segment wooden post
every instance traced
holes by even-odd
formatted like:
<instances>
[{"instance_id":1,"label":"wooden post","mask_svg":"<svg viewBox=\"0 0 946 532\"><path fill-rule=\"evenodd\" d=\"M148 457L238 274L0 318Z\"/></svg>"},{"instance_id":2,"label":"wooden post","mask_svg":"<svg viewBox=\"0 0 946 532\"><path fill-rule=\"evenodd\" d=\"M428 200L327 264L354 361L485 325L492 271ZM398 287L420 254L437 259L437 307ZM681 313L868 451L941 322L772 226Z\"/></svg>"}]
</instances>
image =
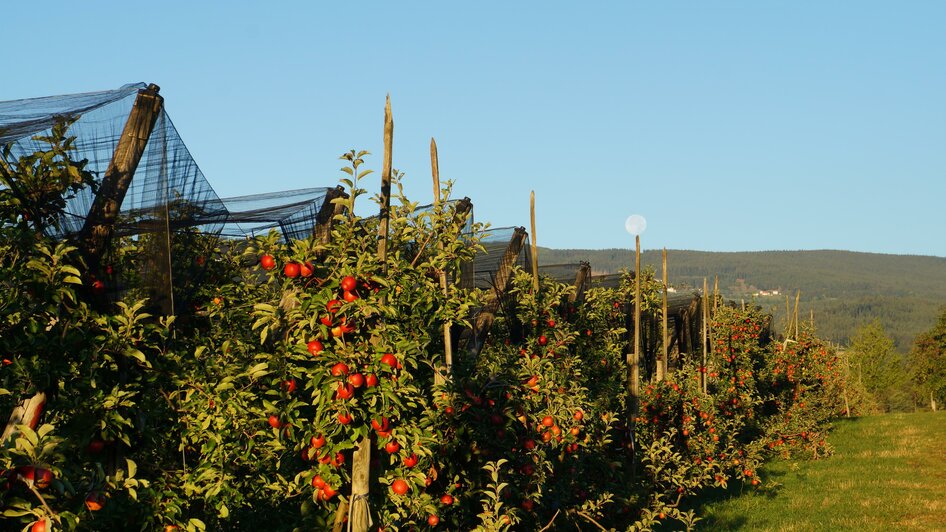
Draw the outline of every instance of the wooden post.
<instances>
[{"instance_id":1,"label":"wooden post","mask_svg":"<svg viewBox=\"0 0 946 532\"><path fill-rule=\"evenodd\" d=\"M641 315L640 306L640 235L635 235L635 287L634 310L634 346L629 375L633 414L636 416L639 412L639 372L641 340L640 319Z\"/></svg>"},{"instance_id":2,"label":"wooden post","mask_svg":"<svg viewBox=\"0 0 946 532\"><path fill-rule=\"evenodd\" d=\"M347 195L341 186L337 186L327 191L322 205L316 218L316 222L313 231L317 242L323 245L327 245L330 241L332 228L334 224L335 217L344 211L344 203L333 201L338 198L346 198Z\"/></svg>"},{"instance_id":3,"label":"wooden post","mask_svg":"<svg viewBox=\"0 0 946 532\"><path fill-rule=\"evenodd\" d=\"M160 89L157 85L151 84L145 89L139 90L136 101L130 112L114 152L79 235L79 247L91 272L98 273L101 259L105 252L114 229L114 225L124 199L158 118L163 110L163 99L158 93Z\"/></svg>"},{"instance_id":4,"label":"wooden post","mask_svg":"<svg viewBox=\"0 0 946 532\"><path fill-rule=\"evenodd\" d=\"M703 345L702 352L702 361L701 382L703 393L707 393L707 347L710 342L709 333L709 305L708 282L704 276L703 291L702 320L702 341Z\"/></svg>"},{"instance_id":5,"label":"wooden post","mask_svg":"<svg viewBox=\"0 0 946 532\"><path fill-rule=\"evenodd\" d=\"M444 361L445 369L437 368L434 374L435 385L441 385L445 383L446 377L452 374L453 361L451 328L453 324L448 321L443 324L444 352ZM441 192L439 172L439 157L436 143L434 138L431 138L430 149L431 166L434 196L434 206L436 211L440 208L441 198ZM446 271L442 269L438 271L441 288L445 298L449 297ZM438 249L443 251L443 243L438 237Z\"/></svg>"},{"instance_id":6,"label":"wooden post","mask_svg":"<svg viewBox=\"0 0 946 532\"><path fill-rule=\"evenodd\" d=\"M371 522L368 500L370 491L370 474L371 440L369 435L361 438L357 443L353 454L351 499L349 505L349 528L355 532L367 532ZM383 138L384 150L382 167L381 206L378 242L378 256L383 272L387 272L387 245L390 210L390 197L392 173L393 123L390 99L388 94L385 104Z\"/></svg>"},{"instance_id":7,"label":"wooden post","mask_svg":"<svg viewBox=\"0 0 946 532\"><path fill-rule=\"evenodd\" d=\"M582 261L576 275L576 279L574 284L575 290L572 294L569 295L569 302L574 303L583 299L584 292L587 288L588 280L590 276L590 263Z\"/></svg>"},{"instance_id":8,"label":"wooden post","mask_svg":"<svg viewBox=\"0 0 946 532\"><path fill-rule=\"evenodd\" d=\"M669 372L668 359L668 287L667 252L663 247L662 254L663 280L662 309L662 354L660 362L657 366L657 380L661 381L665 379Z\"/></svg>"},{"instance_id":9,"label":"wooden post","mask_svg":"<svg viewBox=\"0 0 946 532\"><path fill-rule=\"evenodd\" d=\"M718 279L718 274L714 278L713 302L712 310L713 310L714 314L718 307L719 296Z\"/></svg>"},{"instance_id":10,"label":"wooden post","mask_svg":"<svg viewBox=\"0 0 946 532\"><path fill-rule=\"evenodd\" d=\"M492 293L488 297L487 301L476 317L472 330L467 330L465 335L467 340L466 349L473 356L478 355L484 343L495 318L495 314L499 309L503 297L508 288L509 283L511 279L513 268L517 261L525 240L526 232L523 227L517 227L504 253L497 271Z\"/></svg>"},{"instance_id":11,"label":"wooden post","mask_svg":"<svg viewBox=\"0 0 946 532\"><path fill-rule=\"evenodd\" d=\"M795 312L792 313L792 321L795 325L795 340L798 341L798 302L801 298L801 290L798 290L795 294Z\"/></svg>"},{"instance_id":12,"label":"wooden post","mask_svg":"<svg viewBox=\"0 0 946 532\"><path fill-rule=\"evenodd\" d=\"M31 397L22 401L20 405L16 406L13 410L6 426L0 438L0 445L4 444L18 433L16 429L16 425L28 425L32 430L36 428L46 402L46 394L43 392L37 392Z\"/></svg>"},{"instance_id":13,"label":"wooden post","mask_svg":"<svg viewBox=\"0 0 946 532\"><path fill-rule=\"evenodd\" d=\"M537 249L536 224L535 209L535 196L534 191L531 191L530 196L530 208L531 230L531 262L533 273L533 290L535 295L537 295L539 290L539 279Z\"/></svg>"}]
</instances>

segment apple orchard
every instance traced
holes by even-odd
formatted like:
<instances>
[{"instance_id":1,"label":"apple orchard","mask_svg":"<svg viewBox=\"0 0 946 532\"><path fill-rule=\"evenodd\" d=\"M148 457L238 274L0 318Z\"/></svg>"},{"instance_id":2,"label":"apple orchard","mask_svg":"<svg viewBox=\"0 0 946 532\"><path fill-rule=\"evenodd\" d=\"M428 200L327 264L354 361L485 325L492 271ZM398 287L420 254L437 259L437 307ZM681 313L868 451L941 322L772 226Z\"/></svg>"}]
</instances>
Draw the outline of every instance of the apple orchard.
<instances>
[{"instance_id":1,"label":"apple orchard","mask_svg":"<svg viewBox=\"0 0 946 532\"><path fill-rule=\"evenodd\" d=\"M277 233L239 241L217 240L190 228L170 252L177 271L193 271L189 308L162 316L147 290L129 284L115 297L112 277L133 278L146 268L148 236L114 235L99 270L89 268L79 243L45 236L44 226L55 223L62 196L96 183L74 151L65 123L33 158L4 166L0 194L0 287L0 404L7 413L41 392L44 406L32 418L13 423L0 455L0 497L4 530L347 530L561 530L691 528L700 517L684 503L709 487L740 483L747 489L763 489L767 480L758 470L764 460L830 454L825 438L829 420L843 412L846 381L833 348L804 327L787 338L774 338L767 314L709 293L707 354L680 355L664 376L645 369L632 384L629 359L635 274L629 271L618 288L591 287L576 298L575 287L514 268L506 285L488 289L462 288L454 281L479 252L487 226L469 224L445 185L433 206L423 209L400 193L401 174L385 169L390 194L367 195L363 152L347 152L329 237L286 241ZM640 312L660 318L663 286L652 271L640 271ZM487 331L475 331L480 311L501 297ZM383 216L356 217L355 204L375 201Z\"/></svg>"}]
</instances>

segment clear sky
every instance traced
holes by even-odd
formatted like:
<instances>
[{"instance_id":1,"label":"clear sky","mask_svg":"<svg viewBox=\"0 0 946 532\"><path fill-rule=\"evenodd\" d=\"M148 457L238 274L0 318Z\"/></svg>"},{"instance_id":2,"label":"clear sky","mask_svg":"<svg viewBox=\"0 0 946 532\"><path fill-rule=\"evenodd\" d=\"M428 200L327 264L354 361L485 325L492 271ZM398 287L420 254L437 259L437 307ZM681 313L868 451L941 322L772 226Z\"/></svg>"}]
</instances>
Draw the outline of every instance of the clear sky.
<instances>
[{"instance_id":1,"label":"clear sky","mask_svg":"<svg viewBox=\"0 0 946 532\"><path fill-rule=\"evenodd\" d=\"M939 1L545 2L231 2L16 2L3 6L0 23L6 57L0 79L0 100L109 89L137 81L159 83L169 114L200 166L221 197L334 184L340 176L338 155L351 148L370 149L369 167L380 169L384 97L391 93L395 119L394 166L407 174L405 188L412 200L431 201L428 141L437 138L442 178L456 181L456 194L473 198L477 219L498 226L528 225L529 190L537 192L538 244L561 248L632 247L623 220L634 212L648 218L642 247L720 251L784 249L833 249L946 256L946 2ZM377 192L379 171L365 185Z\"/></svg>"}]
</instances>

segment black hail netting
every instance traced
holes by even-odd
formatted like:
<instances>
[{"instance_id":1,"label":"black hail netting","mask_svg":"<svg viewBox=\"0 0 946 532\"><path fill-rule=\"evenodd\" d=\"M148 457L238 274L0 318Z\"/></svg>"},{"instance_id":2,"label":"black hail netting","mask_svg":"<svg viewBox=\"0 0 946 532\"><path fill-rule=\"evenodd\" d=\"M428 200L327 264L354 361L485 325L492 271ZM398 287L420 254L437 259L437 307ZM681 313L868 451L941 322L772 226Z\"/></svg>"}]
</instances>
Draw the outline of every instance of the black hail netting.
<instances>
[{"instance_id":1,"label":"black hail netting","mask_svg":"<svg viewBox=\"0 0 946 532\"><path fill-rule=\"evenodd\" d=\"M513 227L505 228L490 228L482 233L480 243L485 250L476 254L472 264L465 266L461 276L461 285L484 289L489 289L494 287L496 283L496 276L506 252L515 237L518 228ZM527 236L522 241L521 247L515 260L510 266L518 266L531 273L531 252Z\"/></svg>"},{"instance_id":2,"label":"black hail netting","mask_svg":"<svg viewBox=\"0 0 946 532\"><path fill-rule=\"evenodd\" d=\"M321 187L227 198L222 200L229 214L221 234L228 238L240 238L265 234L272 230L280 232L287 241L306 238L311 236L316 219L331 188Z\"/></svg>"},{"instance_id":3,"label":"black hail netting","mask_svg":"<svg viewBox=\"0 0 946 532\"><path fill-rule=\"evenodd\" d=\"M154 301L166 312L174 312L175 299L185 299L202 277L205 254L212 250L218 237L243 238L273 229L280 231L288 240L311 236L328 188L319 188L226 199L219 198L191 155L168 115L162 107L122 203L114 234L135 242L143 257L134 274L124 271L105 281L111 292L137 287L148 288ZM0 102L0 145L10 145L10 163L47 146L32 137L48 135L59 117L76 118L67 134L75 137L76 159L88 159L87 167L100 183L111 162L139 93L148 87L143 82L124 86L116 90ZM69 200L58 224L46 230L51 237L68 239L81 231L94 199L93 191L85 189Z\"/></svg>"}]
</instances>

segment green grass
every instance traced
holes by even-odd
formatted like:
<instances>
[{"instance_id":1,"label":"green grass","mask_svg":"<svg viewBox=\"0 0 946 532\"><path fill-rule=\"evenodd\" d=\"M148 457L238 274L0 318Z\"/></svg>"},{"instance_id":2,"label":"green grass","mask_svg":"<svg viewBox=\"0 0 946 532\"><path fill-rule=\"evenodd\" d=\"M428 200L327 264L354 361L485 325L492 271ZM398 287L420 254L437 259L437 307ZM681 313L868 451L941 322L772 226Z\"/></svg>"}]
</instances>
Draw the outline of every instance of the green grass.
<instances>
[{"instance_id":1,"label":"green grass","mask_svg":"<svg viewBox=\"0 0 946 532\"><path fill-rule=\"evenodd\" d=\"M840 420L836 423L829 439L836 451L830 458L814 461L772 461L761 470L764 485L757 489L736 485L707 493L696 505L696 511L703 519L698 525L699 530L769 530L788 531L845 530L946 530L946 412L933 413L893 414Z\"/></svg>"}]
</instances>

